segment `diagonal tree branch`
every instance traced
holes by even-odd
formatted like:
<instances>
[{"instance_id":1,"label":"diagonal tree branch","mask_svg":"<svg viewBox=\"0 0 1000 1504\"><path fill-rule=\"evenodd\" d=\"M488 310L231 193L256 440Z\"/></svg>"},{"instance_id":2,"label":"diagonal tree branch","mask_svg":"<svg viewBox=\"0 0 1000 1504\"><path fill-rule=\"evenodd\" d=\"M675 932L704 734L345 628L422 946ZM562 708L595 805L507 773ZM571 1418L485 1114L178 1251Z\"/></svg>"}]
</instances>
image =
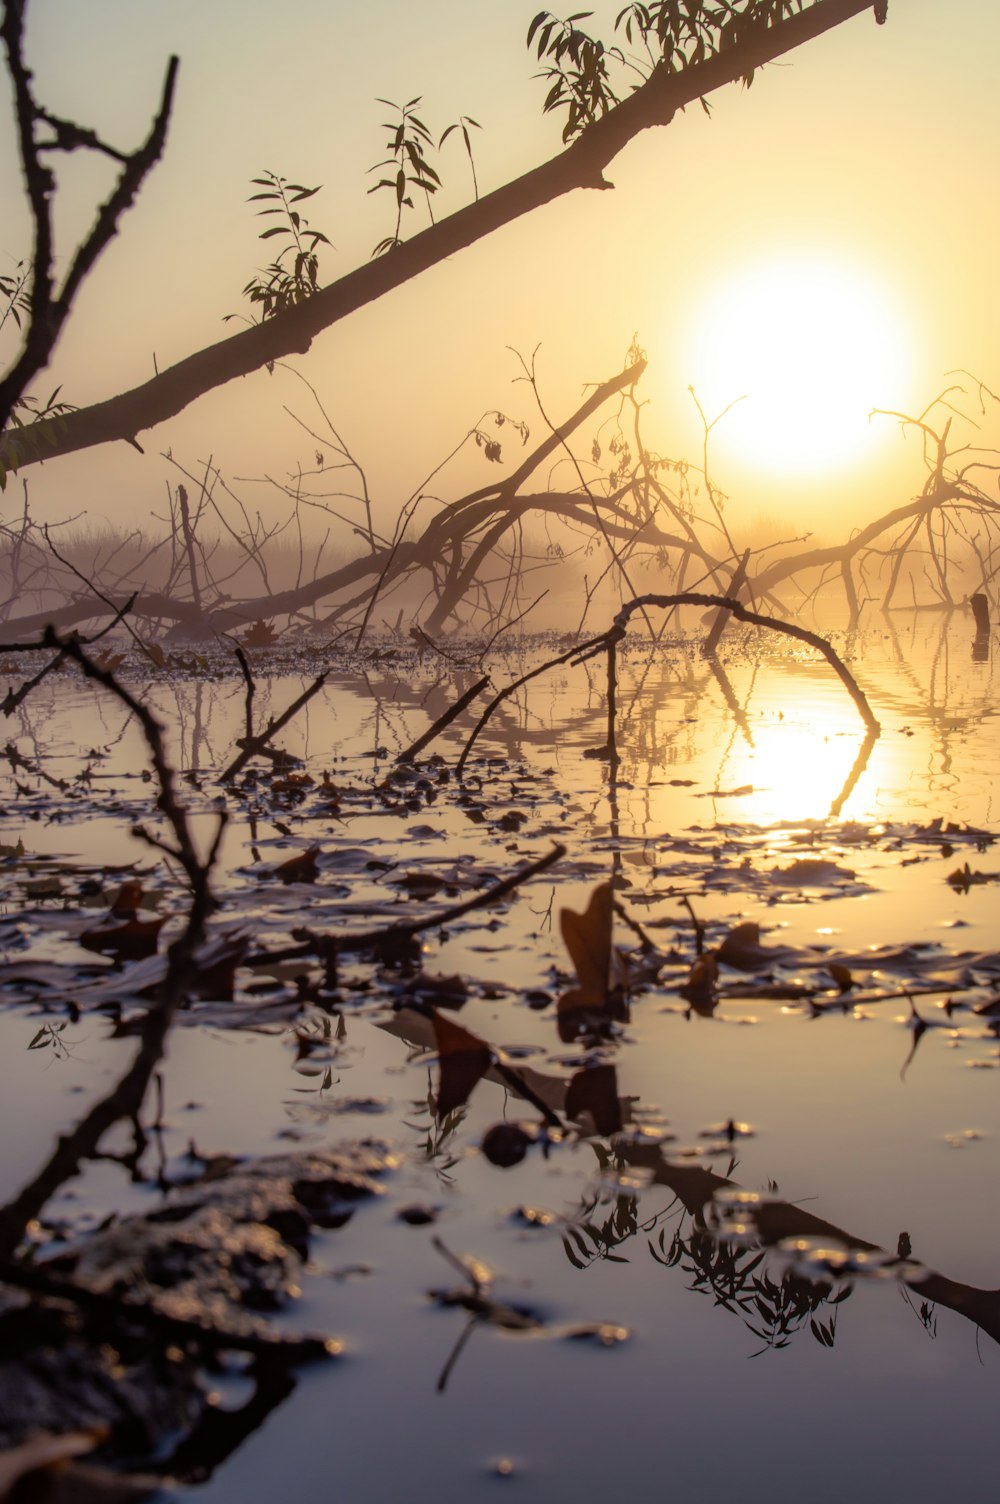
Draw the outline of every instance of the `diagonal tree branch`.
<instances>
[{"instance_id":1,"label":"diagonal tree branch","mask_svg":"<svg viewBox=\"0 0 1000 1504\"><path fill-rule=\"evenodd\" d=\"M135 441L136 434L174 417L198 397L236 378L294 353L304 353L319 333L449 257L539 207L579 188L609 189L604 170L630 140L651 126L668 124L676 112L871 8L871 0L816 0L810 7L776 24L749 29L738 43L676 73L659 64L643 86L594 123L564 152L432 226L379 259L358 268L288 310L192 354L140 386L61 418L58 425L46 420L32 426L30 444L22 431L6 434L0 446L0 464L7 468L117 440Z\"/></svg>"}]
</instances>

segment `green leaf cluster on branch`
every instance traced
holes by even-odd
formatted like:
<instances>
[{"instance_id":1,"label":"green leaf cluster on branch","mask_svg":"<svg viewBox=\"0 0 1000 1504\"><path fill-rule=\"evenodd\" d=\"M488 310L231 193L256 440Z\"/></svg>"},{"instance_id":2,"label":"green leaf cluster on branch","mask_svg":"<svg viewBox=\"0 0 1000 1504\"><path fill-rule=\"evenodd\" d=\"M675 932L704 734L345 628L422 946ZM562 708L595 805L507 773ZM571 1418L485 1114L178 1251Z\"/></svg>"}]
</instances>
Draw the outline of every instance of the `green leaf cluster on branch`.
<instances>
[{"instance_id":1,"label":"green leaf cluster on branch","mask_svg":"<svg viewBox=\"0 0 1000 1504\"><path fill-rule=\"evenodd\" d=\"M428 150L434 147L433 138L428 128L415 112L422 102L421 96L416 96L402 106L381 97L378 102L399 113L398 121L383 122L383 128L391 133L386 148L388 156L368 170L375 172L388 169L390 175L382 177L367 191L371 194L386 189L394 194L396 215L394 231L375 246L373 256L379 256L401 244L402 210L415 208L410 190L415 188L423 193L431 225L435 222L430 198L440 188L440 176L428 160Z\"/></svg>"},{"instance_id":2,"label":"green leaf cluster on branch","mask_svg":"<svg viewBox=\"0 0 1000 1504\"><path fill-rule=\"evenodd\" d=\"M258 308L262 319L269 318L304 301L318 290L318 246L332 244L325 234L313 228L294 206L312 197L320 191L320 186L310 188L293 183L269 170L250 182L261 190L249 196L248 202L263 202L265 206L256 212L263 217L276 217L278 221L261 231L259 238L266 241L281 236L285 243L274 261L243 287L243 295Z\"/></svg>"},{"instance_id":3,"label":"green leaf cluster on branch","mask_svg":"<svg viewBox=\"0 0 1000 1504\"><path fill-rule=\"evenodd\" d=\"M429 153L439 150L453 133L461 134L472 175L475 200L480 197L469 128L482 129L477 121L464 114L446 128L435 145L431 130L415 112L422 102L422 96L416 96L402 106L381 97L377 101L398 113L398 120L383 122L383 128L391 133L385 147L388 156L370 168L369 173L388 171L389 175L381 177L368 191L369 195L386 189L394 195L396 217L393 232L379 242L372 253L373 259L402 245L401 229L404 209L413 210L415 206L411 190L419 190L424 196L430 225L435 223L431 198L441 187L440 175L429 159Z\"/></svg>"},{"instance_id":4,"label":"green leaf cluster on branch","mask_svg":"<svg viewBox=\"0 0 1000 1504\"><path fill-rule=\"evenodd\" d=\"M543 106L545 113L566 109L562 140L568 144L621 102L621 85L613 81L613 72L622 76L623 83L631 77L632 92L648 81L657 68L674 74L702 64L721 53L745 43L804 9L805 0L653 0L652 4L631 3L619 12L614 26L632 51L591 36L576 23L590 19L593 12L577 12L562 21L549 11L538 12L528 28L527 46L535 45L537 59L544 64L538 76L550 84ZM755 70L750 66L742 75L743 84L750 86ZM701 98L702 107L708 112L707 100Z\"/></svg>"}]
</instances>

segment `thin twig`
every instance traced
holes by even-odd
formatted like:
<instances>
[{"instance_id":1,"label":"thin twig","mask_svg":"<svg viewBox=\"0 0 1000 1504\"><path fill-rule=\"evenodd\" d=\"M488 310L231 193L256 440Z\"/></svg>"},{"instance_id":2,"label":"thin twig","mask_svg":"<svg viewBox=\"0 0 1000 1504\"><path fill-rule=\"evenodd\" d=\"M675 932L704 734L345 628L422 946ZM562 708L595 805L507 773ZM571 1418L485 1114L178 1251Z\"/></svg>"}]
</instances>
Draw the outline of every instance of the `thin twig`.
<instances>
[{"instance_id":1,"label":"thin twig","mask_svg":"<svg viewBox=\"0 0 1000 1504\"><path fill-rule=\"evenodd\" d=\"M130 207L143 182L164 149L180 60L169 58L159 108L146 141L132 154L113 153L122 164L118 179L106 201L99 206L94 223L73 254L60 291L54 287L53 173L42 153L85 145L107 153L107 149L94 135L51 116L36 102L32 90L32 74L24 61L25 0L5 0L0 26L12 88L21 164L33 225L32 274L28 325L20 353L0 383L0 431L6 429L12 414L34 377L47 366L81 285L117 231L119 218ZM11 459L39 459L42 453L30 428L15 426L3 435L8 451L3 467L12 469ZM36 135L37 122L59 127L53 140L39 140Z\"/></svg>"},{"instance_id":2,"label":"thin twig","mask_svg":"<svg viewBox=\"0 0 1000 1504\"><path fill-rule=\"evenodd\" d=\"M293 701L279 716L272 718L262 732L239 739L240 752L218 778L218 783L229 783L253 757L259 755L265 748L267 744L326 683L328 673L324 672Z\"/></svg>"},{"instance_id":3,"label":"thin twig","mask_svg":"<svg viewBox=\"0 0 1000 1504\"><path fill-rule=\"evenodd\" d=\"M562 665L575 658L580 651L591 644L577 644L576 646L536 667L504 687L495 697L485 709L467 741L456 766L456 777L461 778L470 751L481 732L496 709L508 698L530 681L551 669ZM593 644L601 645L603 638L592 639Z\"/></svg>"},{"instance_id":4,"label":"thin twig","mask_svg":"<svg viewBox=\"0 0 1000 1504\"><path fill-rule=\"evenodd\" d=\"M412 763L416 756L456 719L481 692L490 685L490 677L486 675L479 679L410 746L395 759L396 764Z\"/></svg>"}]
</instances>

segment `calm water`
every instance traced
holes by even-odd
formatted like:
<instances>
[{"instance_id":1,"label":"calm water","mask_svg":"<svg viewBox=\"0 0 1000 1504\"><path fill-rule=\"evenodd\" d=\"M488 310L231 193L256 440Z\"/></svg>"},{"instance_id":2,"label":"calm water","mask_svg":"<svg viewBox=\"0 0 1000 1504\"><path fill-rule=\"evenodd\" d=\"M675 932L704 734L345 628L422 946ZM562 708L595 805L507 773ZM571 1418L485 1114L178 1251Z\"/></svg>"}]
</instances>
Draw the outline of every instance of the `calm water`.
<instances>
[{"instance_id":1,"label":"calm water","mask_svg":"<svg viewBox=\"0 0 1000 1504\"><path fill-rule=\"evenodd\" d=\"M343 904L395 914L454 903L455 898L402 899L394 874L445 874L453 888L486 871L500 875L562 840L568 858L505 904L427 934L424 972L464 977L470 992L460 1021L518 1064L562 1080L585 1062L586 1047L558 1039L553 1001L571 978L557 911L583 908L595 884L612 877L627 912L673 960L635 998L619 1039L603 1047L633 1121L620 1145L580 1135L503 1171L478 1150L490 1124L538 1116L497 1084L481 1081L455 1130L437 1143L426 1100L438 1067L381 998L352 989L372 968L348 967L338 1036L301 1061L288 1021L261 1032L221 1030L217 1013L175 1031L165 1072L165 1152L169 1166L189 1144L252 1154L369 1135L391 1142L402 1160L382 1199L317 1241L299 1302L281 1320L291 1329L330 1330L346 1343L343 1360L302 1373L294 1393L199 1492L208 1500L274 1501L284 1490L382 1504L485 1499L500 1491L527 1502L697 1493L708 1500L929 1500L991 1492L1000 1350L978 1323L1000 1281L998 1047L989 1019L960 1007L990 999L998 888L987 880L960 891L946 879L965 864L988 879L998 857L958 831L948 843L934 821L997 827L996 661L973 662L967 621L905 616L838 644L868 694L883 731L861 767L857 712L826 664L729 631L717 670L682 643L630 650L621 665L618 786L587 752L604 741L604 662L552 670L506 702L469 761L466 803L445 783L417 809L387 809L361 794L479 672L395 651L343 670L277 741L347 790L337 814L250 798L236 809L225 852L223 921L251 923L260 942L303 921L336 923ZM35 772L5 768L3 843L24 842L25 859L4 864L8 916L48 914L31 951L62 960L80 952L59 926L65 896L26 893L25 884L122 861L155 865L128 833L144 792L140 743L121 711L67 677L8 722L7 735ZM4 1013L0 1074L8 1131L0 1177L9 1194L132 1053L95 1013L62 1030L61 1049L26 1049L41 1024L37 1007ZM761 976L723 969L724 995L711 1017L698 1016L679 993L695 953L684 893L715 944L733 922L757 921L765 945L788 948L775 976L789 988L814 979L819 946L847 963L865 1003L828 985L821 1016L794 998L762 995ZM240 682L188 677L150 688L184 768L219 769L244 725ZM692 1200L690 1174L700 1168L834 1225L844 1235L758 1257L751 1237L707 1238L732 1205ZM492 1269L497 1300L531 1307L543 1325L523 1333L474 1322L441 1390L438 1383L469 1319L426 1293L459 1282L433 1238ZM102 1163L61 1196L58 1211L85 1226L112 1209L148 1208L156 1194ZM952 1310L850 1250L903 1248L950 1282ZM323 852L320 883L284 887L268 909L260 872L313 844ZM282 709L304 680L262 665L257 721ZM564 1331L583 1322L628 1329L628 1341L571 1340ZM90 792L80 799L39 779L78 771L91 763ZM473 720L467 715L432 748L453 762ZM407 1226L397 1213L415 1202L435 1210L432 1226ZM491 665L497 687L530 665L514 656ZM172 879L160 868L146 880L170 911ZM217 792L204 777L201 822ZM615 941L635 948L635 933L619 923ZM907 986L927 1028L914 1032Z\"/></svg>"}]
</instances>

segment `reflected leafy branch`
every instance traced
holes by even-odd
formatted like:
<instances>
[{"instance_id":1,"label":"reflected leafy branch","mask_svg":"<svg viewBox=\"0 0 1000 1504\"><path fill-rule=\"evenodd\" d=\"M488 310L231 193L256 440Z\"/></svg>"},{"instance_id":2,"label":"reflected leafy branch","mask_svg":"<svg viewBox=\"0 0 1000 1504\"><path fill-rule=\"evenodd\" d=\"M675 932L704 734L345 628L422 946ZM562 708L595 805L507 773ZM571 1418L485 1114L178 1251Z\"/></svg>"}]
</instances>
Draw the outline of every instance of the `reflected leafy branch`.
<instances>
[{"instance_id":1,"label":"reflected leafy branch","mask_svg":"<svg viewBox=\"0 0 1000 1504\"><path fill-rule=\"evenodd\" d=\"M817 1315L826 1304L836 1307L852 1294L853 1285L803 1279L788 1268L776 1270L777 1279L768 1268L766 1251L716 1239L702 1227L694 1226L686 1235L679 1224L667 1244L666 1229L662 1229L656 1242L649 1241L649 1251L654 1259L668 1268L678 1267L689 1276L689 1290L713 1296L715 1305L741 1317L750 1332L764 1344L759 1352L787 1347L797 1333L807 1326L821 1346L833 1348L836 1334L837 1309L825 1323Z\"/></svg>"}]
</instances>

